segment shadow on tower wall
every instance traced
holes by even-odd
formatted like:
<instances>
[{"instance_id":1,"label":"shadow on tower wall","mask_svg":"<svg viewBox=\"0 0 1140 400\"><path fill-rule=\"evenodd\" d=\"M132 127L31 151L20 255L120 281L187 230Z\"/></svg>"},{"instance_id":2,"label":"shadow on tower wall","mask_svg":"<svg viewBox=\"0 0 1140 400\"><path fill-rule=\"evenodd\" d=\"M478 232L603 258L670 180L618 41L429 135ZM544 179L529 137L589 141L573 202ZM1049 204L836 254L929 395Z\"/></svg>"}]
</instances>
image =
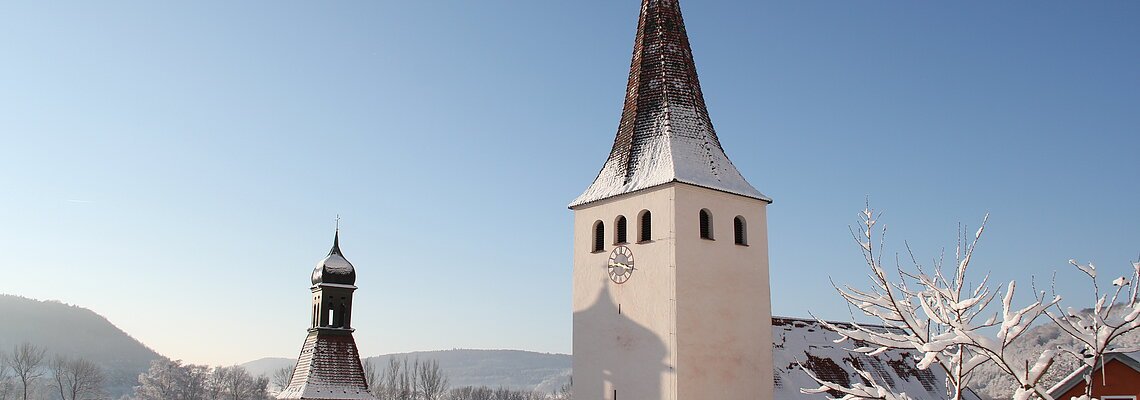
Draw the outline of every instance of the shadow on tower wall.
<instances>
[{"instance_id":1,"label":"shadow on tower wall","mask_svg":"<svg viewBox=\"0 0 1140 400\"><path fill-rule=\"evenodd\" d=\"M668 364L669 352L664 338L660 337L653 331L629 318L634 307L627 307L625 314L619 313L620 306L611 293L610 288L611 283L607 279L590 307L574 313L574 341L573 358L574 368L573 387L574 399L611 399L650 400L664 399L664 392L673 393L672 381L665 379L673 373L673 367ZM637 312L644 313L654 310L667 310L667 303L654 308L640 303L636 308ZM671 386L667 389L662 389L666 382Z\"/></svg>"}]
</instances>

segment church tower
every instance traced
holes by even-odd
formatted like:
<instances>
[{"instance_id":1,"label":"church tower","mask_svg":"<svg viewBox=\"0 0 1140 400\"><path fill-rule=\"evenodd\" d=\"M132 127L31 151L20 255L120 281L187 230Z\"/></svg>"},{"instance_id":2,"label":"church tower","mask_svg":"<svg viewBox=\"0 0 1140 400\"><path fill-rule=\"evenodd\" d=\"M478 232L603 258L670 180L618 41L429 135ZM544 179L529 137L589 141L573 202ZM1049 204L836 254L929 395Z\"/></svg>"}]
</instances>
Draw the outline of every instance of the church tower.
<instances>
[{"instance_id":1,"label":"church tower","mask_svg":"<svg viewBox=\"0 0 1140 400\"><path fill-rule=\"evenodd\" d=\"M715 133L701 91L678 0L643 0L622 116L612 150L594 182L568 206L574 211L573 330L573 391L576 399L693 400L771 400L773 396L772 336L766 218L766 206L772 201L749 184L728 159Z\"/></svg>"},{"instance_id":2,"label":"church tower","mask_svg":"<svg viewBox=\"0 0 1140 400\"><path fill-rule=\"evenodd\" d=\"M339 228L334 236L334 242L329 254L316 265L311 276L312 305L311 310L311 325L288 386L278 394L277 399L334 400L342 399L375 400L368 388L351 326L353 292L357 289L355 285L356 275L353 265L344 257L339 246Z\"/></svg>"}]
</instances>

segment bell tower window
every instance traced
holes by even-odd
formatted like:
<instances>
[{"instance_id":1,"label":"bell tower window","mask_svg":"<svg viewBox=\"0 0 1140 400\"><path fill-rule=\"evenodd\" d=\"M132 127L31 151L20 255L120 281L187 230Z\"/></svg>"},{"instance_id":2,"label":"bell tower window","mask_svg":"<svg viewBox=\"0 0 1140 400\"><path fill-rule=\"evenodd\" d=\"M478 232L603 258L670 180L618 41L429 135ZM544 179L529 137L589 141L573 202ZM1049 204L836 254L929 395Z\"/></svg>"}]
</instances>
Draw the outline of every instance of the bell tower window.
<instances>
[{"instance_id":1,"label":"bell tower window","mask_svg":"<svg viewBox=\"0 0 1140 400\"><path fill-rule=\"evenodd\" d=\"M627 219L623 216L618 216L615 222L615 244L620 244L627 243Z\"/></svg>"},{"instance_id":2,"label":"bell tower window","mask_svg":"<svg viewBox=\"0 0 1140 400\"><path fill-rule=\"evenodd\" d=\"M702 209L699 213L699 220L700 238L705 239L714 240L713 231L713 225L712 221L711 214L707 209Z\"/></svg>"},{"instance_id":3,"label":"bell tower window","mask_svg":"<svg viewBox=\"0 0 1140 400\"><path fill-rule=\"evenodd\" d=\"M593 252L600 252L604 250L604 223L600 220L595 222L594 226L593 241Z\"/></svg>"},{"instance_id":4,"label":"bell tower window","mask_svg":"<svg viewBox=\"0 0 1140 400\"><path fill-rule=\"evenodd\" d=\"M639 242L647 242L651 240L652 236L651 222L652 222L651 212L648 210L643 210L639 217L640 222L639 233Z\"/></svg>"},{"instance_id":5,"label":"bell tower window","mask_svg":"<svg viewBox=\"0 0 1140 400\"><path fill-rule=\"evenodd\" d=\"M743 216L736 216L734 219L734 240L735 244L747 246L746 226L746 222Z\"/></svg>"}]
</instances>

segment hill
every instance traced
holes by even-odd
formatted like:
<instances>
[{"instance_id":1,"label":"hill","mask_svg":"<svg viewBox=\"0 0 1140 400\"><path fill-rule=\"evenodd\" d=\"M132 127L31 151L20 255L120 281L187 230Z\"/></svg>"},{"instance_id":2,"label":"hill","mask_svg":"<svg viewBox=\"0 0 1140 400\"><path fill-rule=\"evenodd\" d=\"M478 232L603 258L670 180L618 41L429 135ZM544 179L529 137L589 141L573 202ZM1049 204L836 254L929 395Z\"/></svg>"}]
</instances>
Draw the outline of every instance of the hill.
<instances>
[{"instance_id":1,"label":"hill","mask_svg":"<svg viewBox=\"0 0 1140 400\"><path fill-rule=\"evenodd\" d=\"M17 344L26 342L46 348L50 358L55 354L86 358L102 366L107 377L109 394L114 398L130 392L137 383L137 377L149 367L151 361L162 357L115 326L105 318L88 309L55 301L41 301L10 295L0 295L0 316L4 316L0 324L0 351L9 352Z\"/></svg>"},{"instance_id":2,"label":"hill","mask_svg":"<svg viewBox=\"0 0 1140 400\"><path fill-rule=\"evenodd\" d=\"M482 350L456 349L450 350L388 354L367 358L380 368L384 368L392 357L427 360L437 360L449 378L451 387L474 386L506 387L514 389L526 389L550 392L557 389L568 382L571 369L571 356L564 354L554 354L512 350ZM242 364L252 375L271 375L275 369L293 365L296 360L283 358L264 358Z\"/></svg>"},{"instance_id":3,"label":"hill","mask_svg":"<svg viewBox=\"0 0 1140 400\"><path fill-rule=\"evenodd\" d=\"M1053 322L1043 322L1031 328L1010 345L1010 352L1012 361L1019 364L1026 361L1034 363L1039 355L1047 349L1056 349L1060 346L1069 347L1076 345L1076 341L1066 334ZM1001 372L995 364L987 363L976 369L974 381L969 385L982 397L990 399L1010 398L1016 386L1014 380ZM1048 386L1054 385L1079 367L1081 362L1070 354L1061 354L1041 380ZM1113 343L1117 346L1128 347L1140 347L1140 331L1133 331L1121 337ZM1092 313L1087 308L1083 313ZM1120 306L1117 310L1124 309ZM1046 316L1041 319L1047 320Z\"/></svg>"}]
</instances>

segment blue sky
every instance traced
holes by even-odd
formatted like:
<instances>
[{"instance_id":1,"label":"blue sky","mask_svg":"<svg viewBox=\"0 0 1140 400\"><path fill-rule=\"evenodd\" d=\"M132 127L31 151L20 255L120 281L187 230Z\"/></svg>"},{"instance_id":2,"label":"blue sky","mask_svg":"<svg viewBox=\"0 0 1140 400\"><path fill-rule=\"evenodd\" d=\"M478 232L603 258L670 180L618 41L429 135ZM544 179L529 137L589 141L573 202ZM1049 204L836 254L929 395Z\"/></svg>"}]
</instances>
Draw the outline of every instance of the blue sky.
<instances>
[{"instance_id":1,"label":"blue sky","mask_svg":"<svg viewBox=\"0 0 1140 400\"><path fill-rule=\"evenodd\" d=\"M308 324L308 274L331 244L334 215L342 215L342 248L358 270L356 336L364 354L452 348L512 348L551 352L570 352L571 212L564 207L591 182L609 151L619 118L638 10L638 1L588 0L569 2L487 0L395 2L141 2L3 3L0 9L0 232L0 292L90 307L168 357L222 365L269 356L295 356ZM903 239L927 260L952 245L959 222L975 227L987 211L991 221L974 263L1000 280L1046 278L1059 269L1060 291L1077 295L1085 286L1065 264L1069 258L1095 261L1109 275L1121 275L1140 252L1140 51L1140 2L772 2L689 0L682 3L707 103L726 152L753 185L776 200L769 210L773 310L778 315L848 318L828 279L864 285L865 266L847 230L868 197L885 214L890 252L902 250Z\"/></svg>"}]
</instances>

